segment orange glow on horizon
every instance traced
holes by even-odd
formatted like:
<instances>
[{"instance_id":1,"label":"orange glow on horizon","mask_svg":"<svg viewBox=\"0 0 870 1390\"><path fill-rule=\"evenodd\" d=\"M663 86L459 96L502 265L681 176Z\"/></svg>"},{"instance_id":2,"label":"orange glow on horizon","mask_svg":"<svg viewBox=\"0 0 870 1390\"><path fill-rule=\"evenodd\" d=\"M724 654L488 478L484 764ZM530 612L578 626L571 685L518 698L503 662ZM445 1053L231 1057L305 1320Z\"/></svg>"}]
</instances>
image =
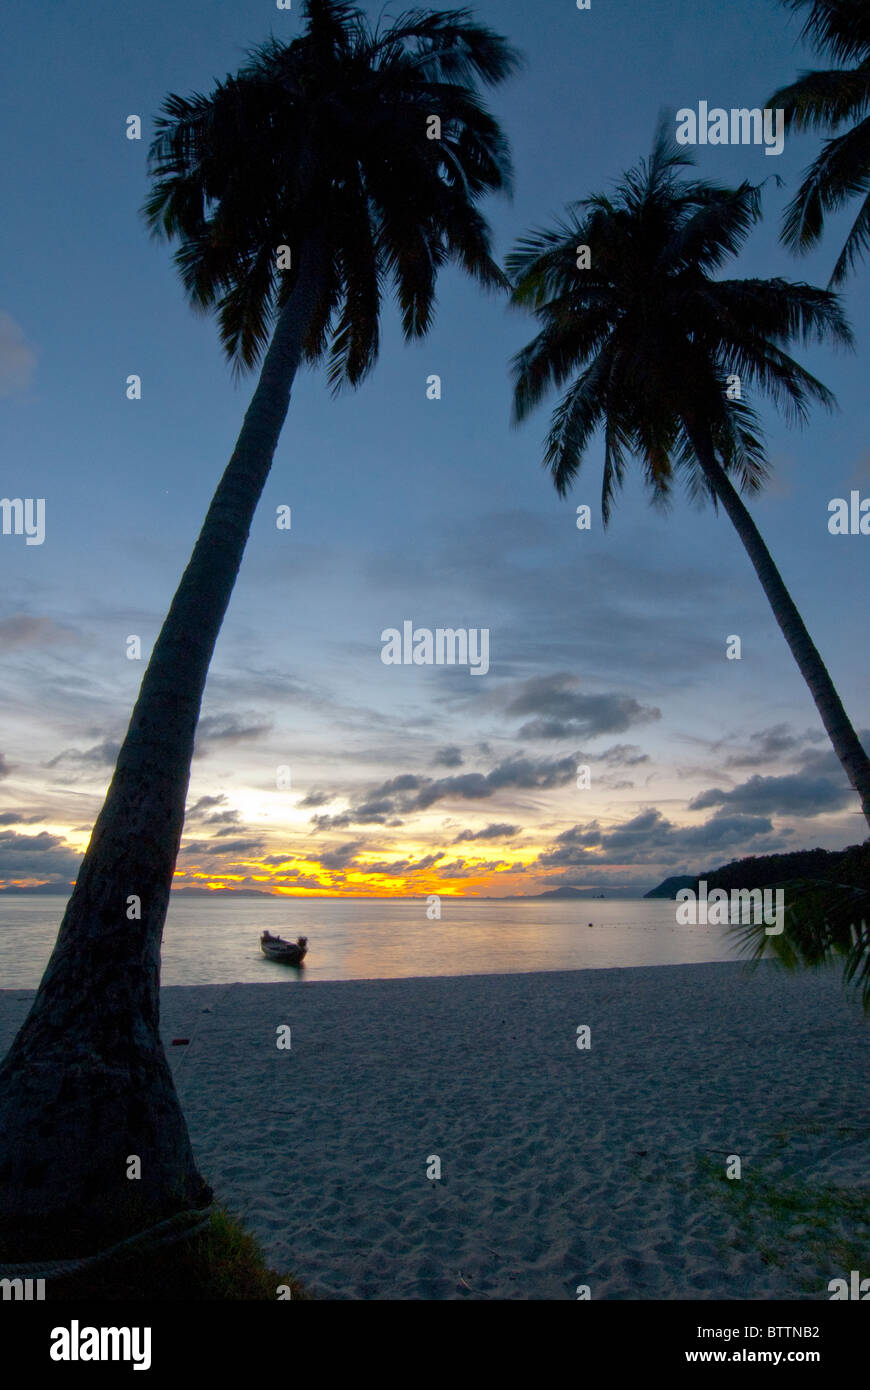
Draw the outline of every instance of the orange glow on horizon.
<instances>
[{"instance_id":1,"label":"orange glow on horizon","mask_svg":"<svg viewBox=\"0 0 870 1390\"><path fill-rule=\"evenodd\" d=\"M226 869L194 862L176 869L172 886L176 891L194 887L213 893L242 893L251 888L271 896L299 898L314 897L399 899L437 897L453 899L537 895L553 882L565 883L564 870L543 868L537 863L546 846L524 844L522 848L487 846L488 853L462 854L462 848L444 851L435 863L416 871L415 862L424 861L433 851L417 838L408 846L393 846L388 850L363 850L351 857L345 867L325 867L318 857L307 858L291 851L274 863L233 859ZM617 878L632 865L606 865L606 871L587 884L581 868L572 877L576 887L598 893L607 889L607 878ZM41 891L49 887L45 878L33 877L0 880L0 889ZM59 894L73 890L74 882L54 884ZM395 875L388 872L391 864L398 866Z\"/></svg>"}]
</instances>

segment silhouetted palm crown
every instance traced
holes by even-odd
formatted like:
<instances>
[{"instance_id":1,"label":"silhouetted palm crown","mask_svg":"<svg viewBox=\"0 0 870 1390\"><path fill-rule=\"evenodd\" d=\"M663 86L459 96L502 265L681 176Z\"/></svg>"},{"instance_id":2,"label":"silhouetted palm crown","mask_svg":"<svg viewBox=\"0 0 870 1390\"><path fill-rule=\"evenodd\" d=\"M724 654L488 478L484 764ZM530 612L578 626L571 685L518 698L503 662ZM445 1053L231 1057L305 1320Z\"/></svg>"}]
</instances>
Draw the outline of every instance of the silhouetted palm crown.
<instances>
[{"instance_id":1,"label":"silhouetted palm crown","mask_svg":"<svg viewBox=\"0 0 870 1390\"><path fill-rule=\"evenodd\" d=\"M478 96L477 83L495 85L517 68L519 56L500 36L472 22L469 10L406 13L384 32L372 31L356 7L333 0L305 0L305 33L287 45L271 40L250 53L250 63L206 96L167 98L151 150L155 187L143 210L155 234L180 238L176 259L191 302L201 310L217 307L223 347L237 369L255 366L267 345L272 323L290 295L303 249L317 246L324 265L318 309L305 343L305 358L315 360L330 349L329 378L333 387L360 382L377 359L380 295L391 278L395 284L406 338L424 335L431 321L438 268L453 258L485 286L505 286L506 280L491 258L488 227L474 205L485 192L509 189L512 170L506 142ZM293 272L277 269L277 248L291 247ZM441 139L428 138L430 114L442 120Z\"/></svg>"},{"instance_id":2,"label":"silhouetted palm crown","mask_svg":"<svg viewBox=\"0 0 870 1390\"><path fill-rule=\"evenodd\" d=\"M538 231L521 240L506 264L515 284L512 302L531 308L542 326L536 338L515 357L514 420L522 420L549 390L574 378L554 412L544 460L560 493L565 494L597 429L603 426L605 454L602 505L605 524L630 455L640 457L654 501L666 502L675 473L682 471L692 493L709 496L713 489L698 463L698 446L711 445L717 460L744 491L758 490L767 474L756 413L745 400L728 400L726 390L730 374L771 395L787 412L804 419L810 399L831 404L830 392L783 351L793 337L852 341L836 297L826 291L781 280L716 280L711 275L740 248L759 213L759 189L744 182L737 190L679 178L680 167L694 162L661 128L649 160L627 174L612 196L596 195L571 206L570 217L552 230ZM578 246L591 249L591 269L578 269Z\"/></svg>"},{"instance_id":3,"label":"silhouetted palm crown","mask_svg":"<svg viewBox=\"0 0 870 1390\"><path fill-rule=\"evenodd\" d=\"M785 110L787 129L835 129L847 122L855 122L848 131L827 140L787 209L783 227L783 240L795 251L806 251L818 242L822 234L825 214L839 209L855 197L864 195L861 207L837 261L830 283L839 285L870 245L870 6L866 0L782 0L791 10L810 10L801 33L836 61L855 66L803 73L798 81L776 92L767 105Z\"/></svg>"}]
</instances>

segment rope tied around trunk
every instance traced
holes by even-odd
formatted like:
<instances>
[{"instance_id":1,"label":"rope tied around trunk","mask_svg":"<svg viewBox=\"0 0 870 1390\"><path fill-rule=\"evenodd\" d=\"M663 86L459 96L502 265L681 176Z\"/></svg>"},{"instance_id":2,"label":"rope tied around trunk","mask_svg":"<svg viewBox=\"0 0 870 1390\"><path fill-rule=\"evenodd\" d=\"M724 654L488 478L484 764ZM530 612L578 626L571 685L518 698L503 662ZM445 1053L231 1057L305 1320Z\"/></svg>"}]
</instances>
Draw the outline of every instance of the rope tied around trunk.
<instances>
[{"instance_id":1,"label":"rope tied around trunk","mask_svg":"<svg viewBox=\"0 0 870 1390\"><path fill-rule=\"evenodd\" d=\"M51 1279L73 1274L109 1259L125 1249L141 1246L144 1251L180 1241L196 1233L209 1224L217 1205L212 1202L207 1208L180 1212L143 1231L125 1239L106 1250L74 1260L48 1261L11 1265L0 1265L0 1278L38 1278Z\"/></svg>"}]
</instances>

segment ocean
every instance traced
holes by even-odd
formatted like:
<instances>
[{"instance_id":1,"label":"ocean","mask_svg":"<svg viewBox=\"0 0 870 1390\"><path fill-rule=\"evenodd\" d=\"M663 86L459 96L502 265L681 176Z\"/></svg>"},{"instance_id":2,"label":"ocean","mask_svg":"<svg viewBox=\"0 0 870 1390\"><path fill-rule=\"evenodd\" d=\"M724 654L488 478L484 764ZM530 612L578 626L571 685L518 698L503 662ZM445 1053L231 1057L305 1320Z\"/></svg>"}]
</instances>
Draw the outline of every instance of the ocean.
<instances>
[{"instance_id":1,"label":"ocean","mask_svg":"<svg viewBox=\"0 0 870 1390\"><path fill-rule=\"evenodd\" d=\"M226 898L190 899L173 896L163 939L162 984L171 985L289 982L513 973L697 963L740 959L725 927L677 925L674 901L666 900L507 900L441 899L441 920L428 920L426 900ZM52 948L66 902L61 896L0 896L0 989L36 989ZM308 935L309 952L304 969L298 970L266 960L259 951L259 935L265 929L290 939Z\"/></svg>"}]
</instances>

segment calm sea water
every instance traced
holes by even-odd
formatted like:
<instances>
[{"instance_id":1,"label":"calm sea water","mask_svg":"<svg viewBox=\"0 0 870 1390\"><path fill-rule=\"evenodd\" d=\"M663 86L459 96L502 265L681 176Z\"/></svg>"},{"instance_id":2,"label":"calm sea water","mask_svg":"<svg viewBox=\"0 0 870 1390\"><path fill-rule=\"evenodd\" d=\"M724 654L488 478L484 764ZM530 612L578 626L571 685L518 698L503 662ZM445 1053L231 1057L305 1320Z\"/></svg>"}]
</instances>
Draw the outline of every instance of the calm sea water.
<instances>
[{"instance_id":1,"label":"calm sea water","mask_svg":"<svg viewBox=\"0 0 870 1390\"><path fill-rule=\"evenodd\" d=\"M173 899L164 934L162 982L168 985L357 979L523 972L678 964L738 959L722 927L676 925L674 902L665 900L508 901L442 900L442 920L427 920L425 900L263 900L251 898L195 900ZM36 988L53 946L65 904L62 897L0 897L0 988ZM309 955L302 971L267 961L259 950L259 934L265 929L293 940L300 934L309 936Z\"/></svg>"}]
</instances>

